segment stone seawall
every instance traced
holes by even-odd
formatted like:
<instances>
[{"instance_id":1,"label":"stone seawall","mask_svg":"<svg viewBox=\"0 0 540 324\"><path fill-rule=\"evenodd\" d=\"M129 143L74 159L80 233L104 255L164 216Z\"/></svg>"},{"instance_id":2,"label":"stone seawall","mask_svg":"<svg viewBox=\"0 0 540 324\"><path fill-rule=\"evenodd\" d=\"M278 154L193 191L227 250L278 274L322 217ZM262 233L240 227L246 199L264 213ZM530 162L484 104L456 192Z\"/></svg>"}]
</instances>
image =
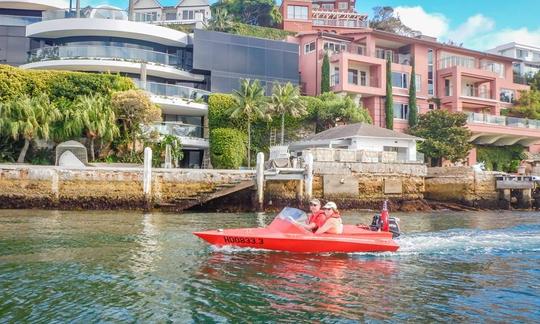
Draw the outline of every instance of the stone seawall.
<instances>
[{"instance_id":1,"label":"stone seawall","mask_svg":"<svg viewBox=\"0 0 540 324\"><path fill-rule=\"evenodd\" d=\"M422 210L430 208L423 201L425 188L424 183L424 178L427 173L426 165L417 164L367 163L353 162L314 162L313 197L336 201L344 209L380 209L383 200L389 200L392 209L405 211ZM298 181L267 181L266 188L265 204L278 208L297 196Z\"/></svg>"},{"instance_id":2,"label":"stone seawall","mask_svg":"<svg viewBox=\"0 0 540 324\"><path fill-rule=\"evenodd\" d=\"M494 172L476 172L470 167L437 167L433 168L429 168L425 183L425 197L432 200L441 201L462 203L470 206L485 207L496 207L498 203L498 193L497 195L495 176L500 173Z\"/></svg>"},{"instance_id":3,"label":"stone seawall","mask_svg":"<svg viewBox=\"0 0 540 324\"><path fill-rule=\"evenodd\" d=\"M67 169L51 166L34 166L0 165L0 208L34 208L89 209L143 209L146 205L142 184L143 172L142 168L101 168ZM152 178L151 203L157 206L169 206L179 209L197 199L216 190L221 186L233 184L252 179L254 171L213 170L179 169L153 169Z\"/></svg>"}]
</instances>

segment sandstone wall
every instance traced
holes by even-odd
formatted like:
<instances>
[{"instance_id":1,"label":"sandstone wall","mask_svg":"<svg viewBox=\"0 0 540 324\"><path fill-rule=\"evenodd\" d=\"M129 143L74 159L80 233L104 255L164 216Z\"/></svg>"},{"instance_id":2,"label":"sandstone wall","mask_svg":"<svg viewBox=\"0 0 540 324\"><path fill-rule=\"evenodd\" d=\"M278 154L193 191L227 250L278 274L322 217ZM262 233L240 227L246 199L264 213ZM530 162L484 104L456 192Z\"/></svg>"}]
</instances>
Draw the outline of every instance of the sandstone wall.
<instances>
[{"instance_id":1,"label":"sandstone wall","mask_svg":"<svg viewBox=\"0 0 540 324\"><path fill-rule=\"evenodd\" d=\"M425 181L425 197L433 200L465 203L469 205L474 205L489 206L497 204L498 197L496 187L495 176L498 172L476 172L470 167L436 167L434 168L428 168L428 174Z\"/></svg>"},{"instance_id":2,"label":"sandstone wall","mask_svg":"<svg viewBox=\"0 0 540 324\"><path fill-rule=\"evenodd\" d=\"M74 208L97 209L122 208L133 209L145 208L146 203L144 196L142 183L143 173L141 168L101 168L67 169L51 166L33 166L1 165L0 170L0 208L29 208L33 207L52 208ZM253 171L207 170L185 169L153 169L152 176L152 202L158 204L167 204L181 207L183 203L199 198L203 195L211 193L223 185L229 185L253 178Z\"/></svg>"}]
</instances>

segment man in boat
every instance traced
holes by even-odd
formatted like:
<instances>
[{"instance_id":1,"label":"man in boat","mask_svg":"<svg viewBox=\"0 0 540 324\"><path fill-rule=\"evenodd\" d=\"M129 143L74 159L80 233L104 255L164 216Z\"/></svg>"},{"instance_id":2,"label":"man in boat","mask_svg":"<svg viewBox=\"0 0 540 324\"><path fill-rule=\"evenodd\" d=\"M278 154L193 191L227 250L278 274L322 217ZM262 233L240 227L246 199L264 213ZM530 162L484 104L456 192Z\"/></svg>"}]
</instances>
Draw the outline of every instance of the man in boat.
<instances>
[{"instance_id":1,"label":"man in boat","mask_svg":"<svg viewBox=\"0 0 540 324\"><path fill-rule=\"evenodd\" d=\"M333 234L343 234L343 225L341 217L336 205L334 202L328 201L322 209L325 215L325 220L324 224L317 229L315 233L316 234L328 233Z\"/></svg>"},{"instance_id":2,"label":"man in boat","mask_svg":"<svg viewBox=\"0 0 540 324\"><path fill-rule=\"evenodd\" d=\"M311 212L308 217L307 224L302 226L307 229L313 232L315 231L325 223L326 219L325 213L321 209L321 204L319 200L317 199L311 199L309 207Z\"/></svg>"}]
</instances>

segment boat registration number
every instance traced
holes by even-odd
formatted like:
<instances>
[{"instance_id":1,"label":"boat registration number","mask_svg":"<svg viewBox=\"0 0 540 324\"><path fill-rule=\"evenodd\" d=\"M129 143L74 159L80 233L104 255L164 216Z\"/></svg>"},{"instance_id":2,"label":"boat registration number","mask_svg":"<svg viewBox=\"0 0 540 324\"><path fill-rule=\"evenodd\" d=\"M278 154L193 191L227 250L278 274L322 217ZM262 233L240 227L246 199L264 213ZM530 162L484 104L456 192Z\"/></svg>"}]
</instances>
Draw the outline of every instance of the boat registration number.
<instances>
[{"instance_id":1,"label":"boat registration number","mask_svg":"<svg viewBox=\"0 0 540 324\"><path fill-rule=\"evenodd\" d=\"M236 243L255 244L264 244L264 240L261 238L238 237L225 236L224 235L224 239L225 243Z\"/></svg>"}]
</instances>

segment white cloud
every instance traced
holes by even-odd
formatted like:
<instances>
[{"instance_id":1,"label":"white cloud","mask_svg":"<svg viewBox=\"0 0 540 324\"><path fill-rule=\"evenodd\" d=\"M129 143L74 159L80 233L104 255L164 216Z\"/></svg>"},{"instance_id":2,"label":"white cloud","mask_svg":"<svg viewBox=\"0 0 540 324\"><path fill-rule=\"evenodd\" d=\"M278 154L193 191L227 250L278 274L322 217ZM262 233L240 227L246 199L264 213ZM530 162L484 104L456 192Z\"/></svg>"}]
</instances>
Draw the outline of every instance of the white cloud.
<instances>
[{"instance_id":1,"label":"white cloud","mask_svg":"<svg viewBox=\"0 0 540 324\"><path fill-rule=\"evenodd\" d=\"M467 20L454 29L450 28L450 20L444 14L438 13L427 13L421 6L407 7L396 7L395 11L399 16L405 25L426 35L436 37L441 41L451 40L457 43L463 43L464 47L480 50L488 50L504 43L515 42L540 47L540 28L533 30L526 28L497 30L495 22L492 18L479 14L468 17Z\"/></svg>"},{"instance_id":2,"label":"white cloud","mask_svg":"<svg viewBox=\"0 0 540 324\"><path fill-rule=\"evenodd\" d=\"M407 7L401 7L401 6L394 9L404 24L414 30L420 31L422 34L435 37L441 37L447 34L449 26L449 21L443 14L435 13L427 13L421 6Z\"/></svg>"},{"instance_id":3,"label":"white cloud","mask_svg":"<svg viewBox=\"0 0 540 324\"><path fill-rule=\"evenodd\" d=\"M451 31L447 34L447 38L457 42L465 42L468 40L473 39L479 35L486 35L486 33L491 32L495 27L495 23L493 19L486 17L481 14L477 14L468 18L463 24L459 25L457 29Z\"/></svg>"}]
</instances>

